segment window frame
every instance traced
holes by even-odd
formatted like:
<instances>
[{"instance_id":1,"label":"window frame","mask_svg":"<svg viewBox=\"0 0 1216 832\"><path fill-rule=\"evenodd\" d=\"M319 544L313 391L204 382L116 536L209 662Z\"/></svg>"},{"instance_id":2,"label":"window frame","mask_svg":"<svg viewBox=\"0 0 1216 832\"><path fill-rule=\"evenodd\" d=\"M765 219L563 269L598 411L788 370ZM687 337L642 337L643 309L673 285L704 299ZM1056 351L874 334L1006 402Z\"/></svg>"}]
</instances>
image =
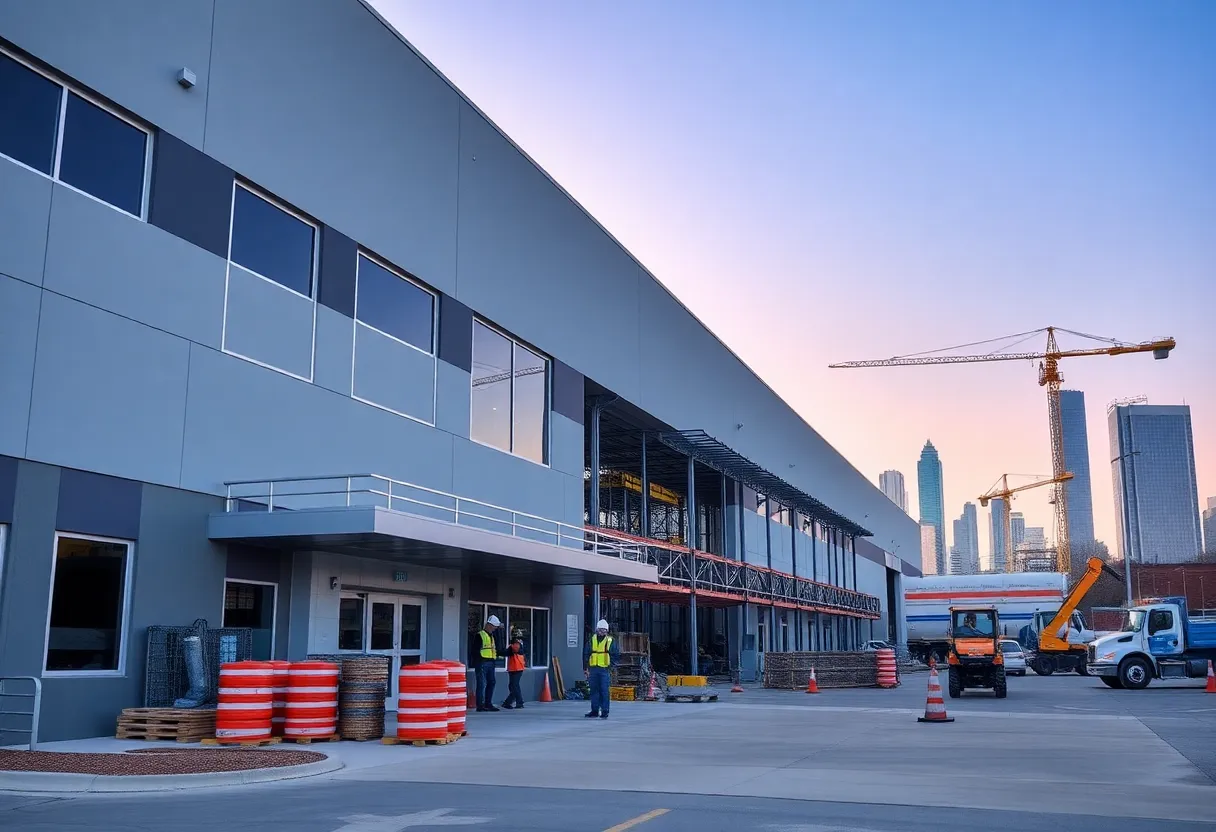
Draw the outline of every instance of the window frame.
<instances>
[{"instance_id":1,"label":"window frame","mask_svg":"<svg viewBox=\"0 0 1216 832\"><path fill-rule=\"evenodd\" d=\"M359 402L429 427L435 427L437 417L438 377L439 297L438 292L364 247L357 245L355 279L355 303L353 313L350 398ZM399 344L419 352L432 360L432 420L428 421L417 416L397 410L375 401L357 395L355 391L355 372L357 357L357 338L360 325ZM362 257L427 293L432 298L430 352L358 319L358 294L360 263Z\"/></svg>"},{"instance_id":2,"label":"window frame","mask_svg":"<svg viewBox=\"0 0 1216 832\"><path fill-rule=\"evenodd\" d=\"M120 213L143 222L147 222L150 195L155 133L150 126L97 95L65 79L59 74L43 68L14 51L0 44L0 53L58 86L60 90L54 148L51 169L49 174L0 152L0 158ZM139 215L132 213L61 179L60 174L69 94L73 94L142 132L146 136Z\"/></svg>"},{"instance_id":3,"label":"window frame","mask_svg":"<svg viewBox=\"0 0 1216 832\"><path fill-rule=\"evenodd\" d=\"M126 670L135 566L135 540L69 532L55 531L51 555L51 567L44 637L41 677L68 678L74 677L97 678L102 677L123 678L127 676ZM118 667L111 670L51 670L46 667L49 657L49 641L58 558L58 547L61 539L80 540L126 546L124 565L122 610L119 623L119 638L117 662Z\"/></svg>"},{"instance_id":4,"label":"window frame","mask_svg":"<svg viewBox=\"0 0 1216 832\"><path fill-rule=\"evenodd\" d=\"M480 324L504 338L511 344L510 433L510 450L505 450L473 436L473 423L474 417L472 404L470 408L469 439L476 444L546 468L551 468L552 452L552 396L553 358L545 352L518 338L480 316L474 315L471 346L475 344L476 326ZM515 412L517 399L515 393L516 378L515 361L515 347L522 347L540 358L545 364L544 436L542 446L544 459L539 461L518 453L515 449ZM470 372L470 391L474 379ZM475 360L475 352L471 352L471 357Z\"/></svg>"},{"instance_id":5,"label":"window frame","mask_svg":"<svg viewBox=\"0 0 1216 832\"><path fill-rule=\"evenodd\" d=\"M544 611L547 615L550 631L547 637L547 642L550 648L547 652L550 656L544 665L532 664L532 655L533 645L529 644L527 670L548 670L552 660L552 609L548 607L526 604L511 604L499 602L489 602L470 599L467 604L466 611L468 607L481 607L479 619L483 626L488 614L486 610L490 607L502 607L506 609L506 622L504 626L509 628L512 610L528 609L532 630L535 631L535 611L540 610ZM498 657L500 663L496 665L496 670L506 670L506 655Z\"/></svg>"},{"instance_id":6,"label":"window frame","mask_svg":"<svg viewBox=\"0 0 1216 832\"><path fill-rule=\"evenodd\" d=\"M316 364L317 297L319 284L321 223L263 189L240 177L234 177L230 201L228 240L226 261L220 351L258 366L310 384L314 383ZM227 344L227 326L230 280L233 267L272 286L308 301L312 306L312 326L309 375L305 376L246 355L229 348ZM310 279L310 295L305 295L271 278L235 262L232 258L232 244L235 225L235 201L238 187L243 189L309 226L313 231Z\"/></svg>"},{"instance_id":7,"label":"window frame","mask_svg":"<svg viewBox=\"0 0 1216 832\"><path fill-rule=\"evenodd\" d=\"M7 548L8 524L4 523L0 523L0 602L3 602L3 593L5 582L5 572Z\"/></svg>"},{"instance_id":8,"label":"window frame","mask_svg":"<svg viewBox=\"0 0 1216 832\"><path fill-rule=\"evenodd\" d=\"M233 583L260 586L268 586L272 588L271 625L270 644L272 660L275 655L277 644L277 621L279 586L278 582L252 580L240 578L225 577L223 583L223 592L221 604L221 626L225 626L224 621L224 616L227 610L226 604L227 590L228 584Z\"/></svg>"}]
</instances>

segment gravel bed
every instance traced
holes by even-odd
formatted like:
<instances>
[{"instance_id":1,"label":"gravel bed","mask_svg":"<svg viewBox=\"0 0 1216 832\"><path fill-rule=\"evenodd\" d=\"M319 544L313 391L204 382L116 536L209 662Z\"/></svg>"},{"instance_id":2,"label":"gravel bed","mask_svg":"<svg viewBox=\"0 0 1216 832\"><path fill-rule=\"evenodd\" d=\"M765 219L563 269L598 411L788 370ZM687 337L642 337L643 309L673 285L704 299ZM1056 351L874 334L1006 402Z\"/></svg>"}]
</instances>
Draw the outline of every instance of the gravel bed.
<instances>
[{"instance_id":1,"label":"gravel bed","mask_svg":"<svg viewBox=\"0 0 1216 832\"><path fill-rule=\"evenodd\" d=\"M0 771L9 771L134 776L229 772L293 766L317 762L325 759L325 755L314 751L244 749L151 748L135 750L124 753L85 753L0 750Z\"/></svg>"}]
</instances>

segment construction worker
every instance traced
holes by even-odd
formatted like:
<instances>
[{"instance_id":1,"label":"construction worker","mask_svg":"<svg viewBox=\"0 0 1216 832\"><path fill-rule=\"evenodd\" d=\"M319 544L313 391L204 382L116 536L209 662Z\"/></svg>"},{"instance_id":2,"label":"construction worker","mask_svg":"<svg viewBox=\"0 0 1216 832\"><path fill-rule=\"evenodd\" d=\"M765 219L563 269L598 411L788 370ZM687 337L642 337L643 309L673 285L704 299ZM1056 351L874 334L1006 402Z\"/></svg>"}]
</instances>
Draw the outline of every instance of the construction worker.
<instances>
[{"instance_id":1,"label":"construction worker","mask_svg":"<svg viewBox=\"0 0 1216 832\"><path fill-rule=\"evenodd\" d=\"M602 619L596 624L596 632L585 644L583 660L585 675L590 684L591 696L591 711L584 716L588 718L608 719L610 704L610 687L611 669L619 659L619 651L613 638L608 635L609 623Z\"/></svg>"},{"instance_id":2,"label":"construction worker","mask_svg":"<svg viewBox=\"0 0 1216 832\"><path fill-rule=\"evenodd\" d=\"M471 663L475 662L476 686L476 711L481 712L496 712L500 709L492 705L498 656L493 635L501 625L500 619L492 614L487 619L483 629L479 630L470 647L475 648L477 652L471 655Z\"/></svg>"},{"instance_id":3,"label":"construction worker","mask_svg":"<svg viewBox=\"0 0 1216 832\"><path fill-rule=\"evenodd\" d=\"M522 635L518 630L513 633L507 652L507 663L509 694L502 704L502 709L524 709L524 704L520 687L521 679L526 666L526 660L522 645Z\"/></svg>"}]
</instances>

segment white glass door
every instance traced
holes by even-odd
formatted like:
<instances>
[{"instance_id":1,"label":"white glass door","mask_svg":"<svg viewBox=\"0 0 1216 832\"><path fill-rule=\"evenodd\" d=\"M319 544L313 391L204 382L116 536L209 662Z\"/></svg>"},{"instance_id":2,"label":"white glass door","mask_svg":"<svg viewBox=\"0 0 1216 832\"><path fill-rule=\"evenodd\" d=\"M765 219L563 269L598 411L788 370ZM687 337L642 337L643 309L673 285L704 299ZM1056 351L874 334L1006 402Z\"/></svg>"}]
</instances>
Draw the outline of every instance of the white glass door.
<instances>
[{"instance_id":1,"label":"white glass door","mask_svg":"<svg viewBox=\"0 0 1216 832\"><path fill-rule=\"evenodd\" d=\"M366 602L365 644L367 653L387 656L390 660L390 677L386 692L386 709L397 710L398 674L403 665L416 665L424 660L425 630L424 599L389 595L369 595Z\"/></svg>"}]
</instances>

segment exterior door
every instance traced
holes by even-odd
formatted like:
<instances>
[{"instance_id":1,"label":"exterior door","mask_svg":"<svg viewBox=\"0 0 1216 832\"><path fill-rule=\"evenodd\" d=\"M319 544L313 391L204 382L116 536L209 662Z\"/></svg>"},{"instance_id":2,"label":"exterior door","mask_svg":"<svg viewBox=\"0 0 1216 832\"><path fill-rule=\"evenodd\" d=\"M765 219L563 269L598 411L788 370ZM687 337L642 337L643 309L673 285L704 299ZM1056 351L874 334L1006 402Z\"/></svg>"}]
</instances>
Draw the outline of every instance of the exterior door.
<instances>
[{"instance_id":1,"label":"exterior door","mask_svg":"<svg viewBox=\"0 0 1216 832\"><path fill-rule=\"evenodd\" d=\"M390 662L390 674L386 694L386 709L396 711L400 667L419 664L424 660L425 630L425 599L404 596L344 593L341 600L342 612L339 622L339 643L341 652L361 653L387 656Z\"/></svg>"},{"instance_id":2,"label":"exterior door","mask_svg":"<svg viewBox=\"0 0 1216 832\"><path fill-rule=\"evenodd\" d=\"M1165 657L1181 654L1182 650L1180 634L1180 622L1171 608L1157 608L1150 611L1148 619L1149 649L1154 656Z\"/></svg>"}]
</instances>

